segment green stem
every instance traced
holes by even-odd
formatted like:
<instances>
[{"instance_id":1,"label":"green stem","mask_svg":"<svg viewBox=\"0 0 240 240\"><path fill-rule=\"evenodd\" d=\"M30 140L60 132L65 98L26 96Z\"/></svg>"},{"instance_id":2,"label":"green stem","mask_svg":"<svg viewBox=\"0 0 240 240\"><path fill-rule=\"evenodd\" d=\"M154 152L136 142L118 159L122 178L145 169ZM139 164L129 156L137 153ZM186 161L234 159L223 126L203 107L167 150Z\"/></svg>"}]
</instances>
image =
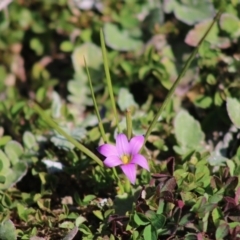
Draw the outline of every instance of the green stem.
<instances>
[{"instance_id":1,"label":"green stem","mask_svg":"<svg viewBox=\"0 0 240 240\"><path fill-rule=\"evenodd\" d=\"M56 124L36 103L31 102L30 105L42 118L46 123L60 134L63 136L77 148L93 160L97 163L102 167L103 167L103 163L102 162L97 156L84 146L69 135Z\"/></svg>"},{"instance_id":2,"label":"green stem","mask_svg":"<svg viewBox=\"0 0 240 240\"><path fill-rule=\"evenodd\" d=\"M86 60L84 57L84 61L85 65L88 78L91 94L93 102L95 109L96 114L98 119L99 127L101 134L102 137L105 143L107 142L107 138L105 132L102 122L98 108L96 101L96 99L94 93L91 79L88 67L87 66Z\"/></svg>"},{"instance_id":3,"label":"green stem","mask_svg":"<svg viewBox=\"0 0 240 240\"><path fill-rule=\"evenodd\" d=\"M217 14L209 27L200 41L198 45L194 50L188 59L186 63L178 77L169 91L165 100L161 106L159 110L155 116L148 129L145 135L145 140L144 144L145 144L150 134L157 122L164 109L169 102L176 88L180 82L181 79L184 75L186 71L189 67L191 63L198 51L202 43L205 39L208 34L212 28L214 24L219 18L221 14L221 12L220 10Z\"/></svg>"},{"instance_id":4,"label":"green stem","mask_svg":"<svg viewBox=\"0 0 240 240\"><path fill-rule=\"evenodd\" d=\"M106 50L104 38L103 32L101 29L100 34L100 36L101 46L103 58L104 63L104 67L107 83L107 85L109 93L112 106L114 113L116 124L119 132L120 132L120 128L119 123L117 111L114 97L112 85L110 74L108 63L107 56L107 50Z\"/></svg>"},{"instance_id":5,"label":"green stem","mask_svg":"<svg viewBox=\"0 0 240 240\"><path fill-rule=\"evenodd\" d=\"M127 134L128 140L130 140L132 136L132 124L131 115L131 111L128 109L126 112L126 120Z\"/></svg>"}]
</instances>

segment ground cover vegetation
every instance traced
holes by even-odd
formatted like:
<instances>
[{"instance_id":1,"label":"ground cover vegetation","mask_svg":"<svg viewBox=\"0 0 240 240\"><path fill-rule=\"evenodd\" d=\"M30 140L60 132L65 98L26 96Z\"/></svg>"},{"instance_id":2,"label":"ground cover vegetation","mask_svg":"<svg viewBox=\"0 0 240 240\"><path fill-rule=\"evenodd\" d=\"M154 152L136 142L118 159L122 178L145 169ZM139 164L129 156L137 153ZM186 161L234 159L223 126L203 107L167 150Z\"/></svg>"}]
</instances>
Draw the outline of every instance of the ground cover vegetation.
<instances>
[{"instance_id":1,"label":"ground cover vegetation","mask_svg":"<svg viewBox=\"0 0 240 240\"><path fill-rule=\"evenodd\" d=\"M238 0L204 0L198 1L186 0L34 0L1 0L0 8L0 240L96 239L100 240L129 239L134 240L183 239L187 240L240 239L240 186L239 182L240 166L240 77L239 73L240 61L240 4Z\"/></svg>"}]
</instances>

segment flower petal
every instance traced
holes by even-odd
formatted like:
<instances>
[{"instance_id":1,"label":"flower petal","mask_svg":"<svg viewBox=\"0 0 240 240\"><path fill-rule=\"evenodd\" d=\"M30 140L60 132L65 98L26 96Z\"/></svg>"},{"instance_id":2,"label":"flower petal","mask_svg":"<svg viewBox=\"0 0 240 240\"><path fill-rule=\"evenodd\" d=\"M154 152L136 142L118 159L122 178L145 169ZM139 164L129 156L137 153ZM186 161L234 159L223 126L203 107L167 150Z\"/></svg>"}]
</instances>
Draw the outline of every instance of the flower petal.
<instances>
[{"instance_id":1,"label":"flower petal","mask_svg":"<svg viewBox=\"0 0 240 240\"><path fill-rule=\"evenodd\" d=\"M131 155L133 155L137 154L140 150L144 143L144 137L140 135L138 136L133 137L130 141L130 147Z\"/></svg>"},{"instance_id":2,"label":"flower petal","mask_svg":"<svg viewBox=\"0 0 240 240\"><path fill-rule=\"evenodd\" d=\"M122 170L126 176L132 184L135 184L136 178L136 168L135 164L125 164L127 165L122 165L120 166Z\"/></svg>"},{"instance_id":3,"label":"flower petal","mask_svg":"<svg viewBox=\"0 0 240 240\"><path fill-rule=\"evenodd\" d=\"M104 163L106 166L112 168L110 167L115 167L121 165L122 163L122 162L119 157L115 156L111 156L107 157L104 161Z\"/></svg>"},{"instance_id":4,"label":"flower petal","mask_svg":"<svg viewBox=\"0 0 240 240\"><path fill-rule=\"evenodd\" d=\"M118 156L118 152L116 146L115 146L111 144L104 144L102 145L97 148L98 152L99 152L104 156L106 157L111 156Z\"/></svg>"},{"instance_id":5,"label":"flower petal","mask_svg":"<svg viewBox=\"0 0 240 240\"><path fill-rule=\"evenodd\" d=\"M132 159L130 163L138 164L140 166L145 169L149 171L149 167L148 163L146 159L143 155L139 154L135 154Z\"/></svg>"},{"instance_id":6,"label":"flower petal","mask_svg":"<svg viewBox=\"0 0 240 240\"><path fill-rule=\"evenodd\" d=\"M118 134L116 138L116 147L118 151L119 156L121 156L125 154L130 154L130 149L128 140L125 134Z\"/></svg>"}]
</instances>

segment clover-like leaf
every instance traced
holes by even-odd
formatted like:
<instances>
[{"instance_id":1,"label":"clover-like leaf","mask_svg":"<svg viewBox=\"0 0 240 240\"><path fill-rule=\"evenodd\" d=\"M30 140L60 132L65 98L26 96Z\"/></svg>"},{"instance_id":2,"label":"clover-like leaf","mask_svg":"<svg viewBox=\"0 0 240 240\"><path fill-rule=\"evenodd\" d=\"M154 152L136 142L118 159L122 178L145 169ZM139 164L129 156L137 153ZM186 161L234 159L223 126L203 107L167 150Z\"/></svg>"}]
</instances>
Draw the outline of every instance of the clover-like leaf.
<instances>
[{"instance_id":1,"label":"clover-like leaf","mask_svg":"<svg viewBox=\"0 0 240 240\"><path fill-rule=\"evenodd\" d=\"M7 169L4 173L5 181L4 183L0 183L0 189L7 189L14 185L15 184L23 178L23 176L25 176L27 172L27 164L19 161L11 168Z\"/></svg>"},{"instance_id":2,"label":"clover-like leaf","mask_svg":"<svg viewBox=\"0 0 240 240\"><path fill-rule=\"evenodd\" d=\"M185 41L188 45L196 47L199 42L204 34L211 23L211 20L206 20L204 21L203 21L194 26L194 28L190 30L186 36ZM213 44L217 44L219 42L218 39L218 33L219 31L217 26L215 25L214 25L205 40L208 41Z\"/></svg>"},{"instance_id":3,"label":"clover-like leaf","mask_svg":"<svg viewBox=\"0 0 240 240\"><path fill-rule=\"evenodd\" d=\"M120 88L118 97L118 101L117 101L119 106L122 111L126 110L131 107L138 107L137 103L135 102L132 94L130 93L128 89L124 88Z\"/></svg>"},{"instance_id":4,"label":"clover-like leaf","mask_svg":"<svg viewBox=\"0 0 240 240\"><path fill-rule=\"evenodd\" d=\"M235 98L228 97L227 100L227 111L230 118L234 125L238 128L240 128L240 102Z\"/></svg>"},{"instance_id":5,"label":"clover-like leaf","mask_svg":"<svg viewBox=\"0 0 240 240\"><path fill-rule=\"evenodd\" d=\"M77 72L80 70L85 69L84 58L86 59L86 62L90 70L92 69L99 70L103 62L102 57L101 48L96 45L92 43L86 43L77 47L76 47L72 55L72 60L75 72Z\"/></svg>"},{"instance_id":6,"label":"clover-like leaf","mask_svg":"<svg viewBox=\"0 0 240 240\"><path fill-rule=\"evenodd\" d=\"M177 115L175 119L174 124L175 135L177 140L180 145L181 149L186 153L189 150L198 150L202 149L202 144L204 141L205 136L201 129L201 127L198 121L193 118L189 113L183 110L177 114Z\"/></svg>"},{"instance_id":7,"label":"clover-like leaf","mask_svg":"<svg viewBox=\"0 0 240 240\"><path fill-rule=\"evenodd\" d=\"M142 46L141 33L139 29L130 30L124 29L119 28L116 24L110 23L106 23L104 26L104 34L107 47L108 46L112 48L113 49L121 51L131 51L139 49L141 49Z\"/></svg>"},{"instance_id":8,"label":"clover-like leaf","mask_svg":"<svg viewBox=\"0 0 240 240\"><path fill-rule=\"evenodd\" d=\"M27 131L25 133L24 131L23 138L23 142L25 147L29 149L31 149L35 146L37 145L36 139L35 137L31 132Z\"/></svg>"},{"instance_id":9,"label":"clover-like leaf","mask_svg":"<svg viewBox=\"0 0 240 240\"><path fill-rule=\"evenodd\" d=\"M17 239L15 226L14 226L13 222L10 219L5 221L0 224L0 239L3 240L13 240Z\"/></svg>"},{"instance_id":10,"label":"clover-like leaf","mask_svg":"<svg viewBox=\"0 0 240 240\"><path fill-rule=\"evenodd\" d=\"M194 1L190 0L164 0L164 6L165 12L169 13L173 11L176 18L181 21L189 25L192 25L203 20L208 19L213 17L215 12L213 5L209 0Z\"/></svg>"},{"instance_id":11,"label":"clover-like leaf","mask_svg":"<svg viewBox=\"0 0 240 240\"><path fill-rule=\"evenodd\" d=\"M239 36L240 32L239 31L239 26L240 22L238 18L236 16L226 13L224 13L223 15L222 13L219 23L220 28L232 36L237 35Z\"/></svg>"},{"instance_id":12,"label":"clover-like leaf","mask_svg":"<svg viewBox=\"0 0 240 240\"><path fill-rule=\"evenodd\" d=\"M11 141L9 142L5 145L4 151L5 149L5 152L10 160L12 164L13 165L14 165L19 161L19 157L23 154L23 150L22 145L15 141Z\"/></svg>"}]
</instances>

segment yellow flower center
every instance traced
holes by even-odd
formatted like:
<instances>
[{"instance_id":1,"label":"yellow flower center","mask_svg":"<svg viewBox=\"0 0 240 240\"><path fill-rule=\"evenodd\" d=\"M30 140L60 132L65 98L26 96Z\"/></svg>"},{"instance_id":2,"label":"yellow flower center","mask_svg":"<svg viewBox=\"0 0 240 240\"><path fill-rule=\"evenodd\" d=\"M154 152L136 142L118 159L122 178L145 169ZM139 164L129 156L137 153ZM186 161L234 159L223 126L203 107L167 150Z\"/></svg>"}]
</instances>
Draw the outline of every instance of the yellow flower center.
<instances>
[{"instance_id":1,"label":"yellow flower center","mask_svg":"<svg viewBox=\"0 0 240 240\"><path fill-rule=\"evenodd\" d=\"M130 161L130 157L126 155L123 155L121 159L124 164L128 164Z\"/></svg>"}]
</instances>

